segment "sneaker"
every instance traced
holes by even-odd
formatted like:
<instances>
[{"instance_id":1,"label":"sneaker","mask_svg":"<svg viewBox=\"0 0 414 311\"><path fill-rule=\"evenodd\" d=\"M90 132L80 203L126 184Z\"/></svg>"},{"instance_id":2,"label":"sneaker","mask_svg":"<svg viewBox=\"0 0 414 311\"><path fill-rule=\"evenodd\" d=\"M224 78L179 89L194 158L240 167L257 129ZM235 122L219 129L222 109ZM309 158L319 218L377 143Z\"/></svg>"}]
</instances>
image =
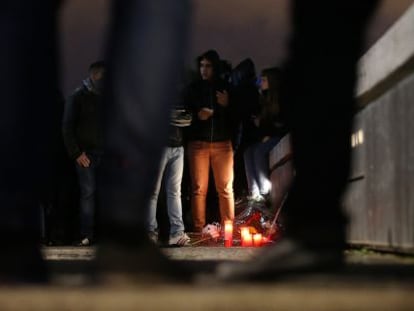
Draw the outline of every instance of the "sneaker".
<instances>
[{"instance_id":1,"label":"sneaker","mask_svg":"<svg viewBox=\"0 0 414 311\"><path fill-rule=\"evenodd\" d=\"M185 246L189 244L191 239L189 237L186 233L182 232L174 236L170 236L168 243L171 246Z\"/></svg>"},{"instance_id":2,"label":"sneaker","mask_svg":"<svg viewBox=\"0 0 414 311\"><path fill-rule=\"evenodd\" d=\"M263 249L262 253L253 262L241 263L224 263L218 266L216 271L216 275L219 281L226 282L251 281L272 281L282 276L308 273L335 272L343 267L343 252L339 249L327 249L323 250L308 248L291 239L286 238L279 243L271 247Z\"/></svg>"},{"instance_id":3,"label":"sneaker","mask_svg":"<svg viewBox=\"0 0 414 311\"><path fill-rule=\"evenodd\" d=\"M202 230L202 235L205 237L209 237L213 239L217 239L219 238L221 234L222 228L220 224L216 222L214 222L214 223L206 225Z\"/></svg>"},{"instance_id":4,"label":"sneaker","mask_svg":"<svg viewBox=\"0 0 414 311\"><path fill-rule=\"evenodd\" d=\"M263 202L265 201L265 197L259 194L255 194L255 195L248 196L247 199L250 203L252 201L255 202Z\"/></svg>"},{"instance_id":5,"label":"sneaker","mask_svg":"<svg viewBox=\"0 0 414 311\"><path fill-rule=\"evenodd\" d=\"M86 237L82 239L81 239L79 243L78 242L77 246L90 246L92 243L91 239L87 237Z\"/></svg>"},{"instance_id":6,"label":"sneaker","mask_svg":"<svg viewBox=\"0 0 414 311\"><path fill-rule=\"evenodd\" d=\"M154 231L150 231L149 233L148 231L148 236L149 240L155 244L159 243L158 242L158 232Z\"/></svg>"}]
</instances>

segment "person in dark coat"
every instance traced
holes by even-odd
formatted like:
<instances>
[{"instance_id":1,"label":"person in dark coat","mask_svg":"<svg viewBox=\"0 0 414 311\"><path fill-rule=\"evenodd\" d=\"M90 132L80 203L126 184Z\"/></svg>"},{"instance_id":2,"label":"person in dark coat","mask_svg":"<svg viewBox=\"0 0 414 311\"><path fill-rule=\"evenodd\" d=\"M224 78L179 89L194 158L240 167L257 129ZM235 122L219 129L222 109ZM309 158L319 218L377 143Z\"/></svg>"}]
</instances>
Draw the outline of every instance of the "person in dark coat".
<instances>
[{"instance_id":1,"label":"person in dark coat","mask_svg":"<svg viewBox=\"0 0 414 311\"><path fill-rule=\"evenodd\" d=\"M91 244L95 236L94 228L95 208L95 201L97 170L100 164L103 151L103 130L100 110L102 102L103 81L105 70L105 66L104 62L100 61L90 65L89 70L89 77L83 81L82 86L76 89L72 95L68 99L65 109L63 125L63 135L65 144L70 158L74 160L78 176L80 188L80 233L81 239L79 243L80 246L86 246Z\"/></svg>"},{"instance_id":2,"label":"person in dark coat","mask_svg":"<svg viewBox=\"0 0 414 311\"><path fill-rule=\"evenodd\" d=\"M234 157L234 188L236 209L239 204L244 202L244 198L248 195L248 189L245 170L244 157L244 153L247 148L258 141L258 130L253 121L252 116L258 114L259 108L259 94L257 86L257 77L254 63L249 57L234 68L230 76L232 100L233 102L231 115L234 121L234 127L233 144L235 156Z\"/></svg>"}]
</instances>

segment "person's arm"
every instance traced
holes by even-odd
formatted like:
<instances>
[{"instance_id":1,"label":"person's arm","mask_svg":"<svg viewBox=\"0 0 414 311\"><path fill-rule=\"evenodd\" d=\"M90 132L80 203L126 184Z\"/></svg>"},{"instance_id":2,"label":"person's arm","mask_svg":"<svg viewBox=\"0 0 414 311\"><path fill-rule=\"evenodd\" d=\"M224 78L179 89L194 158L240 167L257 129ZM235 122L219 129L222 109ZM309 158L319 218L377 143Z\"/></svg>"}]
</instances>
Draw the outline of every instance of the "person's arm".
<instances>
[{"instance_id":1,"label":"person's arm","mask_svg":"<svg viewBox=\"0 0 414 311\"><path fill-rule=\"evenodd\" d=\"M80 148L77 140L76 135L75 129L78 118L79 110L79 98L80 96L79 91L75 91L67 100L64 111L62 127L62 132L65 146L70 157L75 160L82 154L82 150Z\"/></svg>"},{"instance_id":2,"label":"person's arm","mask_svg":"<svg viewBox=\"0 0 414 311\"><path fill-rule=\"evenodd\" d=\"M216 93L217 99L217 103L222 107L228 107L229 105L230 100L229 99L229 94L227 90L222 90L224 91L217 91Z\"/></svg>"},{"instance_id":3,"label":"person's arm","mask_svg":"<svg viewBox=\"0 0 414 311\"><path fill-rule=\"evenodd\" d=\"M206 107L201 107L199 103L201 102L201 101L198 95L197 86L196 84L191 84L188 88L186 92L185 99L186 104L188 105L187 108L192 114L194 118L196 115L198 120L204 121L208 120L214 114L214 110Z\"/></svg>"}]
</instances>

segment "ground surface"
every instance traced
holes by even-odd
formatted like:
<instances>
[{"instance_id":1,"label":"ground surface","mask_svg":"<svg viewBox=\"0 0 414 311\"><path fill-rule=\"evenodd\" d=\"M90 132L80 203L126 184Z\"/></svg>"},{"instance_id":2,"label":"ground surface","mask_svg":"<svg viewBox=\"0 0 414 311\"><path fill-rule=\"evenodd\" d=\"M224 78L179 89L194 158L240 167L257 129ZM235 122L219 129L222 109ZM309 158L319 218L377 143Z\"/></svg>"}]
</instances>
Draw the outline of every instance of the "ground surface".
<instances>
[{"instance_id":1,"label":"ground surface","mask_svg":"<svg viewBox=\"0 0 414 311\"><path fill-rule=\"evenodd\" d=\"M0 287L0 310L178 310L355 310L414 310L414 259L410 257L402 257L362 251L346 251L347 263L346 272L340 274L299 276L267 283L223 285L200 282L189 285L163 284L144 282L139 284L96 286L85 285L85 278L95 255L95 248L61 247L46 247L43 254L49 263L53 274L51 285L30 287ZM203 247L163 248L162 250L169 258L190 264L207 273L212 271L216 264L223 261L249 260L258 255L258 249L250 248L231 248L204 246Z\"/></svg>"}]
</instances>

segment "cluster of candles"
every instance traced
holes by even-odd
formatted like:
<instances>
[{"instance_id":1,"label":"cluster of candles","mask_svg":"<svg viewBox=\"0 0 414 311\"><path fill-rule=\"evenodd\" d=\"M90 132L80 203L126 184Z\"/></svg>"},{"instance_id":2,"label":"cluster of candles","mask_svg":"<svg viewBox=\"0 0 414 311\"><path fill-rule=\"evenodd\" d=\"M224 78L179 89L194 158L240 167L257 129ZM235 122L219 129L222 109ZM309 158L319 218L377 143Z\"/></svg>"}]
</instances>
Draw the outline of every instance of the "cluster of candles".
<instances>
[{"instance_id":1,"label":"cluster of candles","mask_svg":"<svg viewBox=\"0 0 414 311\"><path fill-rule=\"evenodd\" d=\"M241 235L241 246L244 247L262 246L265 241L265 238L260 233L252 234L250 233L250 229L247 227L240 227ZM227 220L224 224L224 243L225 247L231 247L233 243L233 223L231 220Z\"/></svg>"}]
</instances>

